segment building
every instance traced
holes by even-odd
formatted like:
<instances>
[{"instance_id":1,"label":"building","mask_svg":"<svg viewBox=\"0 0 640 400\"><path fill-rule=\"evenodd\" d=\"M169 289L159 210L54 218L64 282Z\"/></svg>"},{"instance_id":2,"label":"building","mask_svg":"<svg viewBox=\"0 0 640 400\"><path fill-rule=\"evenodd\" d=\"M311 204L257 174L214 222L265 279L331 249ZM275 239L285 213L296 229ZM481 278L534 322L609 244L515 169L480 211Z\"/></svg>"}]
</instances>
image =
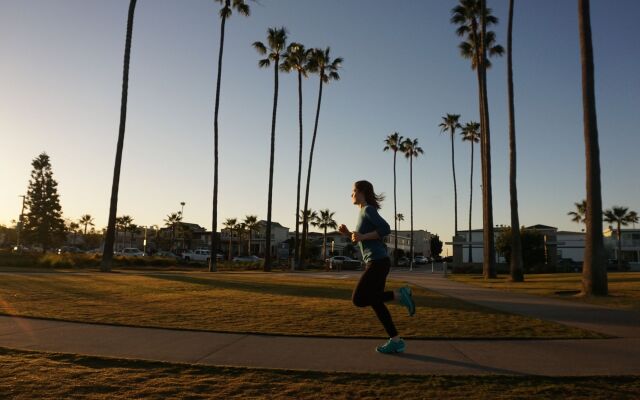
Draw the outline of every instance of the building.
<instances>
[{"instance_id":1,"label":"building","mask_svg":"<svg viewBox=\"0 0 640 400\"><path fill-rule=\"evenodd\" d=\"M413 230L414 252L414 256L420 256L431 257L431 250L430 243L432 234L425 230ZM411 246L411 230L397 230L398 244L398 250L402 250L406 256L410 256ZM392 229L391 234L383 239L387 247L389 255L392 256L395 243L395 234Z\"/></svg>"},{"instance_id":2,"label":"building","mask_svg":"<svg viewBox=\"0 0 640 400\"><path fill-rule=\"evenodd\" d=\"M561 259L566 259L575 262L583 262L585 236L584 232L560 231L555 227L539 224L523 228L529 230L534 230L543 235L545 246L545 254L546 264L553 265L557 265ZM469 231L458 231L458 238L452 242L446 242L453 245L453 259L454 263L469 263L469 247L471 247L472 255L472 261L475 263L482 263L483 259L483 229L471 230L471 234L469 237ZM498 237L507 227L499 226L494 227L494 239ZM501 263L507 262L501 254L496 251L496 262Z\"/></svg>"},{"instance_id":3,"label":"building","mask_svg":"<svg viewBox=\"0 0 640 400\"><path fill-rule=\"evenodd\" d=\"M222 229L220 233L220 238L219 242L220 250L225 253L231 252L231 256L242 255L255 255L260 257L264 257L266 248L266 233L267 221L261 219L258 223L258 229L250 232L248 230L240 231L236 229L231 230L227 229ZM289 248L287 240L289 235L289 229L276 222L271 222L271 252L272 256L280 258L288 258ZM210 246L211 242L211 232L206 232L205 235L206 246Z\"/></svg>"},{"instance_id":4,"label":"building","mask_svg":"<svg viewBox=\"0 0 640 400\"><path fill-rule=\"evenodd\" d=\"M621 244L622 250L621 259L628 262L631 268L635 270L640 269L640 229L621 229ZM604 243L610 258L613 259L618 259L618 245L617 230L610 227L604 231Z\"/></svg>"}]
</instances>

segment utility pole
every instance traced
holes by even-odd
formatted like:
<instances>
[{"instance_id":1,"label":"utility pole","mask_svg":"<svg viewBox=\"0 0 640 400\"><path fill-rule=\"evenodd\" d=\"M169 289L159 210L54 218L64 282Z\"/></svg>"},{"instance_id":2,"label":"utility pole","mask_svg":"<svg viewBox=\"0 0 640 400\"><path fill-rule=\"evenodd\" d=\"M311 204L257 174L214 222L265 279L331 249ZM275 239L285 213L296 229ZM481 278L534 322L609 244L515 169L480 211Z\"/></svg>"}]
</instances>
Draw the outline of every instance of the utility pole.
<instances>
[{"instance_id":1,"label":"utility pole","mask_svg":"<svg viewBox=\"0 0 640 400\"><path fill-rule=\"evenodd\" d=\"M185 226L181 224L182 243L182 248L184 251L185 246L184 227ZM184 207L186 203L185 202L181 202L180 205L181 205L181 209L180 213L181 221L182 223L183 217L183 213Z\"/></svg>"},{"instance_id":2,"label":"utility pole","mask_svg":"<svg viewBox=\"0 0 640 400\"><path fill-rule=\"evenodd\" d=\"M20 195L17 197L22 197L22 206L19 218L17 225L17 242L16 244L17 250L20 254L21 252L20 241L21 235L21 231L23 223L23 217L25 205L25 200L26 196L24 195Z\"/></svg>"}]
</instances>

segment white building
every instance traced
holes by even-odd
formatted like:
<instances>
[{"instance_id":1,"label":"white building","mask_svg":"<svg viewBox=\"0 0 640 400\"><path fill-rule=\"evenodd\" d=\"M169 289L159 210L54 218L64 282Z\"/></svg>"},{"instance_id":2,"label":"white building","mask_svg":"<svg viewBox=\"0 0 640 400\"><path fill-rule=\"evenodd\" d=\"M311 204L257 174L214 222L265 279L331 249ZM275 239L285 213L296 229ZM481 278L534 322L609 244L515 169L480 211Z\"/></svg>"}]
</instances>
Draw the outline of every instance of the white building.
<instances>
[{"instance_id":1,"label":"white building","mask_svg":"<svg viewBox=\"0 0 640 400\"><path fill-rule=\"evenodd\" d=\"M570 259L575 262L583 262L585 236L585 232L558 231L556 227L538 224L524 228L528 230L534 230L543 235L545 246L545 253L546 263L555 266L560 259ZM483 229L476 229L471 231L471 237L467 231L458 231L458 240L454 242L449 242L446 244L453 244L454 259L454 263L469 263L469 248L471 245L472 255L472 261L475 263L482 263L483 259ZM494 240L507 228L499 226L494 228ZM496 262L501 263L505 262L505 258L496 251Z\"/></svg>"},{"instance_id":2,"label":"white building","mask_svg":"<svg viewBox=\"0 0 640 400\"><path fill-rule=\"evenodd\" d=\"M640 229L621 229L621 234L622 260L627 261L633 269L638 269L640 266ZM604 231L604 242L610 258L617 259L618 247L617 230L610 227Z\"/></svg>"},{"instance_id":3,"label":"white building","mask_svg":"<svg viewBox=\"0 0 640 400\"><path fill-rule=\"evenodd\" d=\"M416 256L420 256L431 257L430 243L432 235L431 233L425 230L413 230L414 254ZM397 234L398 238L398 249L404 251L406 256L410 256L411 244L411 230L398 230ZM387 247L388 254L392 257L395 244L395 235L392 228L391 233L383 239Z\"/></svg>"}]
</instances>

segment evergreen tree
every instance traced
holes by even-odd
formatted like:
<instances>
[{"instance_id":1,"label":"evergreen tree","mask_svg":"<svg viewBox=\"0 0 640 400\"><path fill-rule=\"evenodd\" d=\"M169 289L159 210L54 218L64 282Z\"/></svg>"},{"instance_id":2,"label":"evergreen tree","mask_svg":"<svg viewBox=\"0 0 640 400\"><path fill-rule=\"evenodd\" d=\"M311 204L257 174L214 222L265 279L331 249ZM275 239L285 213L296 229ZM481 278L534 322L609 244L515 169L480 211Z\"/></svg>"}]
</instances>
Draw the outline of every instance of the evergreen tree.
<instances>
[{"instance_id":1,"label":"evergreen tree","mask_svg":"<svg viewBox=\"0 0 640 400\"><path fill-rule=\"evenodd\" d=\"M31 242L41 245L44 252L53 245L60 243L64 239L65 226L62 216L62 212L57 191L57 182L54 180L49 157L46 153L41 153L32 163L33 168L25 201L25 205L28 211L25 216L25 225L24 230L27 237Z\"/></svg>"}]
</instances>

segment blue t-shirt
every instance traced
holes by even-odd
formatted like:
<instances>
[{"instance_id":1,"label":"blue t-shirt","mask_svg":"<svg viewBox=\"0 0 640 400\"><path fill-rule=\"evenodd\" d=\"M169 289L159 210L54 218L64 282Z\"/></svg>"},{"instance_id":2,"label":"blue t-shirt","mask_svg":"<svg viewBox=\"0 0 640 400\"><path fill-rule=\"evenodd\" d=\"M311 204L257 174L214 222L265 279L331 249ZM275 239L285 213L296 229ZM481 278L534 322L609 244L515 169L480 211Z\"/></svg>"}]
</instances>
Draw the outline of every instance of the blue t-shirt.
<instances>
[{"instance_id":1,"label":"blue t-shirt","mask_svg":"<svg viewBox=\"0 0 640 400\"><path fill-rule=\"evenodd\" d=\"M366 262L383 258L388 256L387 253L386 247L383 241L384 237L390 234L390 226L379 214L375 207L370 205L367 205L361 209L358 218L355 231L361 234L366 234L376 230L380 239L361 241L358 243L362 254L363 261Z\"/></svg>"}]
</instances>

